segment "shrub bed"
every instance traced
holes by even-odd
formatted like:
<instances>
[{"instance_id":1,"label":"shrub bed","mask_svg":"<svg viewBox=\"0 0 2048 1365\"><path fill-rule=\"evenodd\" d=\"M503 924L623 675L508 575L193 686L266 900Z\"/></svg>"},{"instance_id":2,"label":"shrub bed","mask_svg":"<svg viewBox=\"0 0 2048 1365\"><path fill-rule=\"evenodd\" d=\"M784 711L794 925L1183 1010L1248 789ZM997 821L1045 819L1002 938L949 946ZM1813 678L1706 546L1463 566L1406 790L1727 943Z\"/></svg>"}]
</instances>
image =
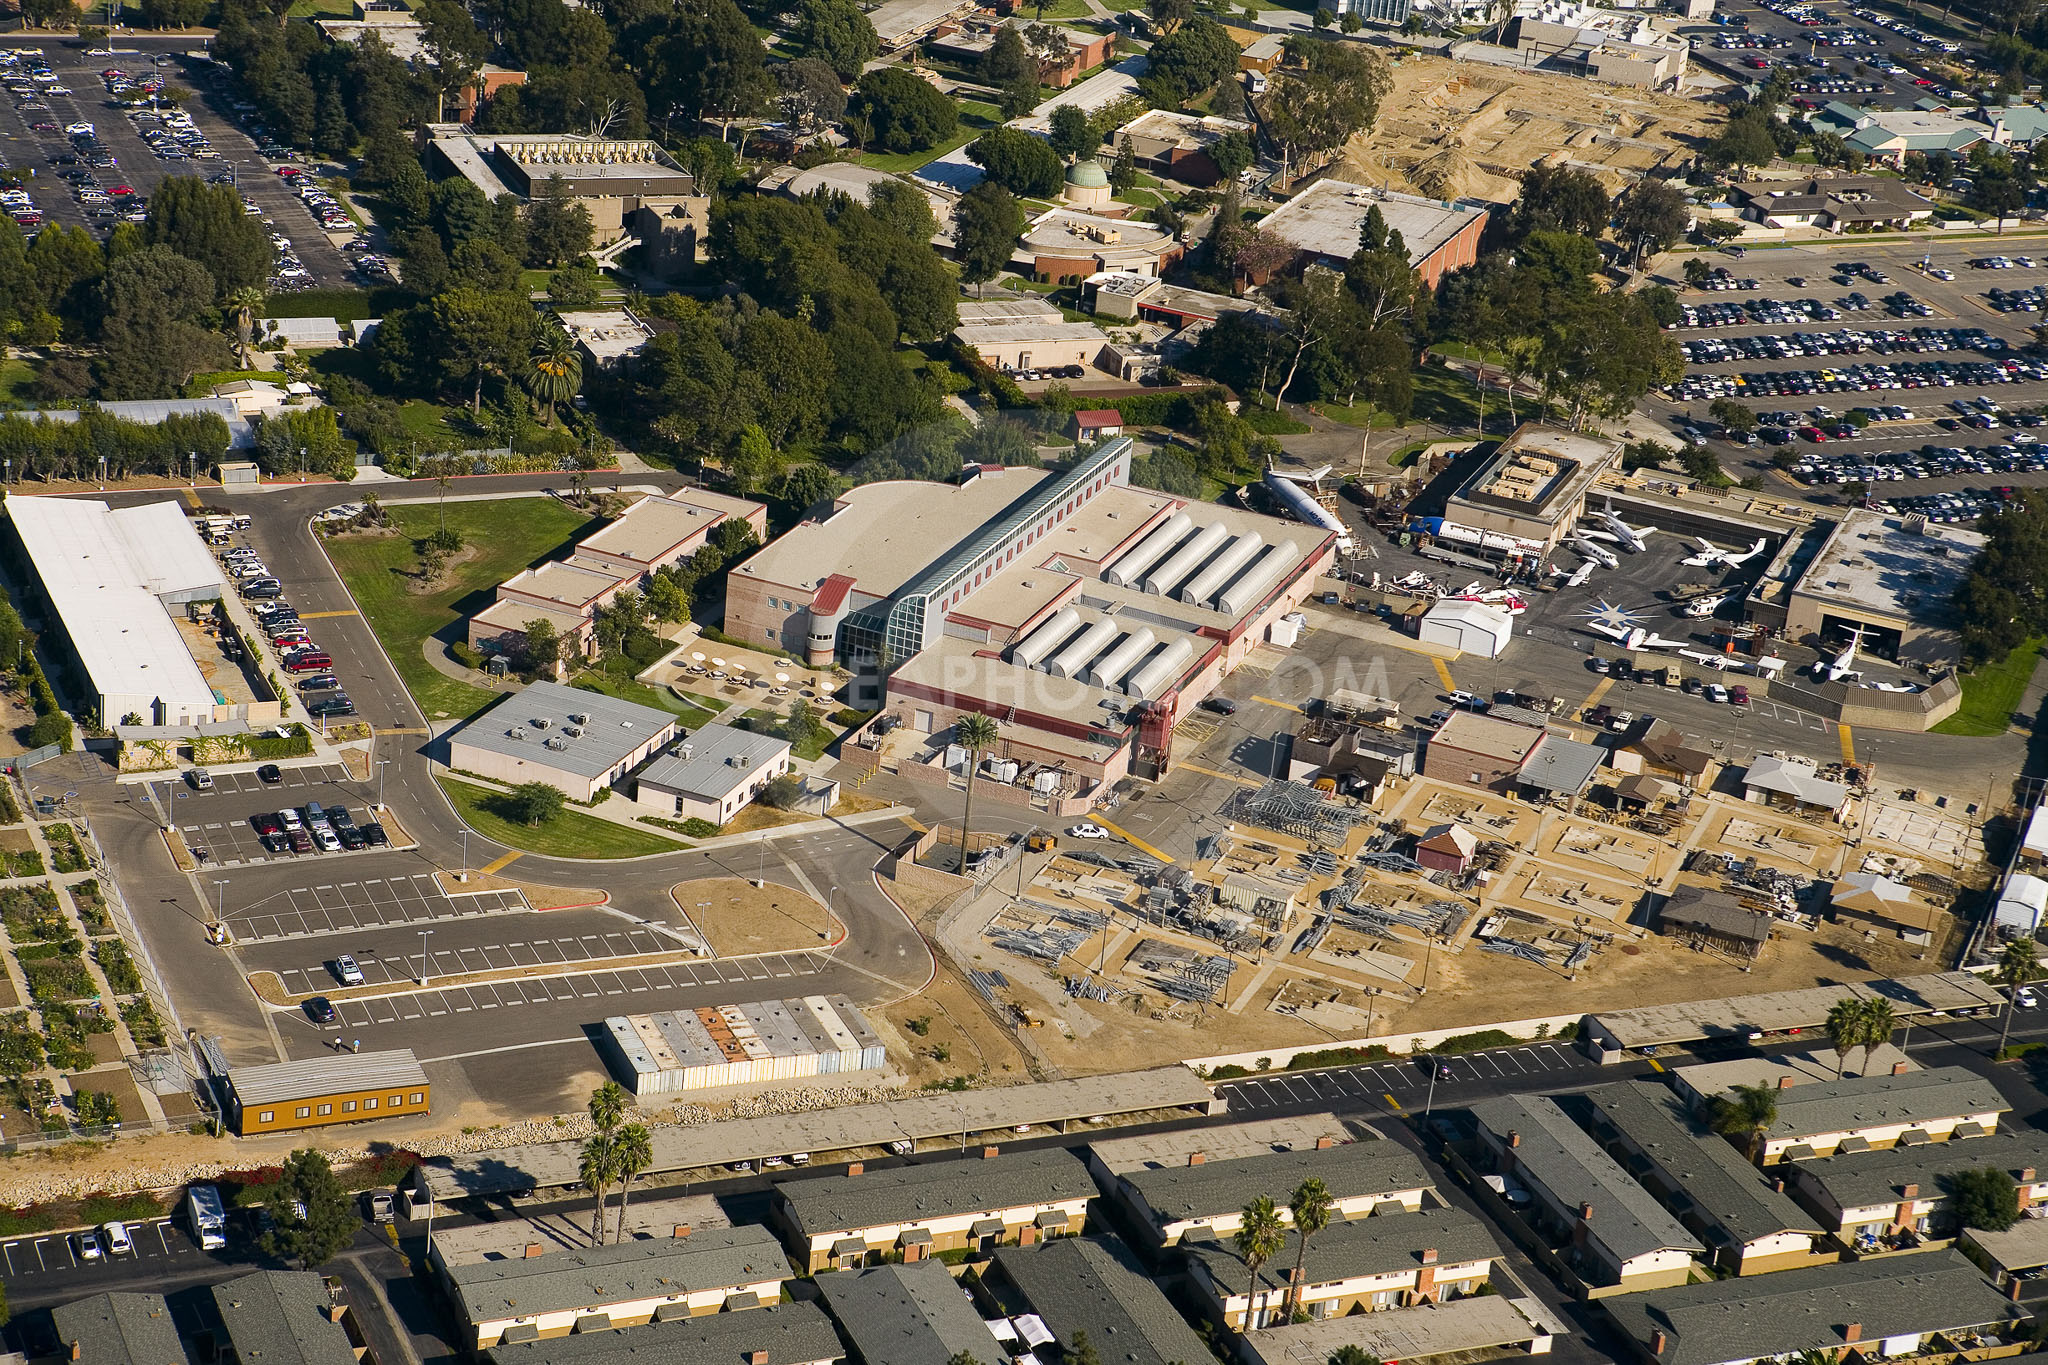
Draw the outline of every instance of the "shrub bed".
<instances>
[{"instance_id":1,"label":"shrub bed","mask_svg":"<svg viewBox=\"0 0 2048 1365\"><path fill-rule=\"evenodd\" d=\"M66 956L20 963L31 997L40 1004L86 999L98 993L82 958Z\"/></svg>"},{"instance_id":2,"label":"shrub bed","mask_svg":"<svg viewBox=\"0 0 2048 1365\"><path fill-rule=\"evenodd\" d=\"M142 979L125 944L120 939L104 939L94 944L94 953L111 991L124 995L140 993L143 986Z\"/></svg>"},{"instance_id":3,"label":"shrub bed","mask_svg":"<svg viewBox=\"0 0 2048 1365\"><path fill-rule=\"evenodd\" d=\"M140 1046L149 1047L160 1046L165 1043L166 1037L163 1027L148 999L139 998L121 1004L120 1013L134 1040Z\"/></svg>"}]
</instances>

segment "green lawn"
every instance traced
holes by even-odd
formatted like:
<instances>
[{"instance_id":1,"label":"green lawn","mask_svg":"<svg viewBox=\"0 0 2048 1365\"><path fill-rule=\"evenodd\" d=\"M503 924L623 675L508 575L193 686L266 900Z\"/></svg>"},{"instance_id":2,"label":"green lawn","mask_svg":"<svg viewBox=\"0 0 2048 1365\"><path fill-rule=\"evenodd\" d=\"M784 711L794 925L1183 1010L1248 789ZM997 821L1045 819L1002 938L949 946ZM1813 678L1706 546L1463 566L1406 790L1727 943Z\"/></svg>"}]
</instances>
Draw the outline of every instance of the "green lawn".
<instances>
[{"instance_id":1,"label":"green lawn","mask_svg":"<svg viewBox=\"0 0 2048 1365\"><path fill-rule=\"evenodd\" d=\"M2023 643L2004 659L1990 662L1961 675L1962 698L1959 710L1933 728L1935 733L1965 736L1991 736L2005 733L2038 664L2044 640L2036 637Z\"/></svg>"},{"instance_id":2,"label":"green lawn","mask_svg":"<svg viewBox=\"0 0 2048 1365\"><path fill-rule=\"evenodd\" d=\"M416 701L430 718L467 716L491 702L497 693L449 678L432 667L422 653L421 642L436 638L435 648L461 638L463 619L491 603L497 583L559 549L584 527L587 519L553 498L537 497L497 501L449 503L446 510L448 526L463 536L469 557L448 571L442 583L430 592L414 593L411 575L418 561L412 543L438 526L435 505L400 506L388 509L397 536L345 537L327 543L332 560Z\"/></svg>"},{"instance_id":3,"label":"green lawn","mask_svg":"<svg viewBox=\"0 0 2048 1365\"><path fill-rule=\"evenodd\" d=\"M693 730L713 720L717 712L682 699L675 691L667 688L655 688L626 677L619 677L596 670L578 672L571 680L572 685L626 701L675 714L683 726Z\"/></svg>"},{"instance_id":4,"label":"green lawn","mask_svg":"<svg viewBox=\"0 0 2048 1365\"><path fill-rule=\"evenodd\" d=\"M461 449L465 444L462 434L448 419L455 414L453 410L426 400L414 399L402 404L399 415L400 423L410 437L419 441L429 449L442 450Z\"/></svg>"},{"instance_id":5,"label":"green lawn","mask_svg":"<svg viewBox=\"0 0 2048 1365\"><path fill-rule=\"evenodd\" d=\"M16 356L0 361L0 401L11 403L26 404L33 401L28 389L37 376L36 369L26 360Z\"/></svg>"},{"instance_id":6,"label":"green lawn","mask_svg":"<svg viewBox=\"0 0 2048 1365\"><path fill-rule=\"evenodd\" d=\"M796 757L813 761L820 759L828 746L839 738L840 730L829 724L822 724L809 740L801 744L792 746L792 754ZM778 712L767 709L755 709L744 713L749 723L747 727L758 731L768 731L782 719Z\"/></svg>"},{"instance_id":7,"label":"green lawn","mask_svg":"<svg viewBox=\"0 0 2048 1365\"><path fill-rule=\"evenodd\" d=\"M959 127L953 137L924 151L897 154L872 152L863 152L854 159L861 164L895 174L906 174L972 141L988 129L1001 123L1000 111L994 106L980 101L968 99L959 101L961 115Z\"/></svg>"},{"instance_id":8,"label":"green lawn","mask_svg":"<svg viewBox=\"0 0 2048 1365\"><path fill-rule=\"evenodd\" d=\"M478 833L511 847L551 857L590 859L617 859L676 851L689 845L568 808L541 826L531 826L506 818L499 809L508 799L501 794L466 782L437 777L439 783L465 822Z\"/></svg>"}]
</instances>

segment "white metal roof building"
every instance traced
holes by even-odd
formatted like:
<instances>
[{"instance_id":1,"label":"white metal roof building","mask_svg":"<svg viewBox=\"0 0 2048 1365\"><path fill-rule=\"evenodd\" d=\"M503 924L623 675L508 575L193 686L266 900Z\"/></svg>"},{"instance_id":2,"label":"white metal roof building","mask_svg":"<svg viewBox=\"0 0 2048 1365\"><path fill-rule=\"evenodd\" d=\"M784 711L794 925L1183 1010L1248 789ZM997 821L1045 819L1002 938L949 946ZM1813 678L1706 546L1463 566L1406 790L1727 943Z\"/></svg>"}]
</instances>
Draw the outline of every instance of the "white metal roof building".
<instances>
[{"instance_id":1,"label":"white metal roof building","mask_svg":"<svg viewBox=\"0 0 2048 1365\"><path fill-rule=\"evenodd\" d=\"M1479 657L1496 658L1505 649L1512 635L1512 620L1509 613L1481 602L1446 598L1434 604L1420 622L1420 637L1424 642L1444 644Z\"/></svg>"},{"instance_id":2,"label":"white metal roof building","mask_svg":"<svg viewBox=\"0 0 2048 1365\"><path fill-rule=\"evenodd\" d=\"M9 498L5 507L58 621L89 682L92 703L106 724L137 713L156 726L212 723L224 702L205 677L171 616L189 602L218 600L224 593L219 567L176 502L166 501L116 509L102 502L43 497Z\"/></svg>"}]
</instances>

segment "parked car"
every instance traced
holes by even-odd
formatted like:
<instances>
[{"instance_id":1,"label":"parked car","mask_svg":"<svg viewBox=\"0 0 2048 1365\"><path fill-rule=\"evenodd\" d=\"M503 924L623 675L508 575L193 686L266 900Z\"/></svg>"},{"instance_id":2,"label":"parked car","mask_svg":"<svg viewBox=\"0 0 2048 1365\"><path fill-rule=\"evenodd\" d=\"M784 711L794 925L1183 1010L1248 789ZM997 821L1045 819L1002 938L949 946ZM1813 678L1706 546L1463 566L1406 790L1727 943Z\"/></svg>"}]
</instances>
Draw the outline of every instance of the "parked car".
<instances>
[{"instance_id":1,"label":"parked car","mask_svg":"<svg viewBox=\"0 0 2048 1365\"><path fill-rule=\"evenodd\" d=\"M214 783L210 774L204 767L195 767L187 772L186 779L193 789L197 791L207 791L213 789Z\"/></svg>"},{"instance_id":2,"label":"parked car","mask_svg":"<svg viewBox=\"0 0 2048 1365\"><path fill-rule=\"evenodd\" d=\"M1227 716L1235 714L1238 708L1238 703L1231 698L1213 696L1202 701L1202 708L1217 714Z\"/></svg>"},{"instance_id":3,"label":"parked car","mask_svg":"<svg viewBox=\"0 0 2048 1365\"><path fill-rule=\"evenodd\" d=\"M314 1023L323 1025L337 1022L338 1014L330 1000L323 996L313 996L306 1000L303 1007L306 1014Z\"/></svg>"},{"instance_id":4,"label":"parked car","mask_svg":"<svg viewBox=\"0 0 2048 1365\"><path fill-rule=\"evenodd\" d=\"M365 977L356 959L351 954L342 954L336 958L333 964L334 974L342 984L350 986L360 986L365 984Z\"/></svg>"}]
</instances>

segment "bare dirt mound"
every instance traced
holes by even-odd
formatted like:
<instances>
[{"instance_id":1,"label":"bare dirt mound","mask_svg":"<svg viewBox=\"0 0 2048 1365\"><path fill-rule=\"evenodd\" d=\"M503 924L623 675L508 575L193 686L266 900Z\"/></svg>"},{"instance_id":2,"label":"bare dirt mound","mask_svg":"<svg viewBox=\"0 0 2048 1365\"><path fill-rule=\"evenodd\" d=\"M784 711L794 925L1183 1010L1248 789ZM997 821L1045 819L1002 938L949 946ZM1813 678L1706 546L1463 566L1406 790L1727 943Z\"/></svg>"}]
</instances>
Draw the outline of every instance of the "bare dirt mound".
<instances>
[{"instance_id":1,"label":"bare dirt mound","mask_svg":"<svg viewBox=\"0 0 2048 1365\"><path fill-rule=\"evenodd\" d=\"M1683 164L1722 121L1717 109L1679 97L1549 73L1517 71L1433 56L1416 56L1394 65L1394 85L1372 133L1353 138L1333 174L1342 178L1435 198L1473 197L1507 202L1515 197L1519 174L1540 160L1592 170L1612 192L1645 174Z\"/></svg>"}]
</instances>

